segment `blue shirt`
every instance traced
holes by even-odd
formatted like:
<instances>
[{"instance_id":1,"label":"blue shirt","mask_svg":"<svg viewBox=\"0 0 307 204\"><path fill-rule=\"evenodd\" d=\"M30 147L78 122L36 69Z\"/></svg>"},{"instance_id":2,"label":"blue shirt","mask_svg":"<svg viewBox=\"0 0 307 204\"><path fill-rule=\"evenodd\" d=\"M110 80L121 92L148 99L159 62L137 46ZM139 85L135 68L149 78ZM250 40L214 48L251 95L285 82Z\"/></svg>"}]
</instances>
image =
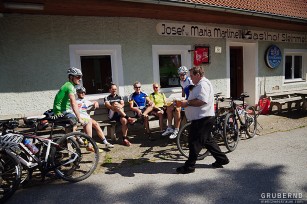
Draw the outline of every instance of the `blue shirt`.
<instances>
[{"instance_id":1,"label":"blue shirt","mask_svg":"<svg viewBox=\"0 0 307 204\"><path fill-rule=\"evenodd\" d=\"M129 98L129 101L134 101L134 107L137 107L142 110L143 109L146 107L146 97L149 96L145 93L144 92L140 92L140 94L139 94L135 92L131 94Z\"/></svg>"},{"instance_id":2,"label":"blue shirt","mask_svg":"<svg viewBox=\"0 0 307 204\"><path fill-rule=\"evenodd\" d=\"M190 77L188 75L184 81L181 81L180 79L180 84L183 89L183 90L185 94L186 99L188 99L190 91L189 89L190 85L193 85L193 83Z\"/></svg>"}]
</instances>

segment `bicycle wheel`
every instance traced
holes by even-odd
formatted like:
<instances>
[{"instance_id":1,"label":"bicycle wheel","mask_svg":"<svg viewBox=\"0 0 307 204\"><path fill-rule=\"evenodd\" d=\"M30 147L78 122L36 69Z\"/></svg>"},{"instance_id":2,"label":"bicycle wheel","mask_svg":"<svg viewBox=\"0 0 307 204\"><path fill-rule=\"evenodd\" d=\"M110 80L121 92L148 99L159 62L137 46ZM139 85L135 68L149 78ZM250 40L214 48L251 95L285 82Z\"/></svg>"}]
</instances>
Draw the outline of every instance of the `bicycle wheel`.
<instances>
[{"instance_id":1,"label":"bicycle wheel","mask_svg":"<svg viewBox=\"0 0 307 204\"><path fill-rule=\"evenodd\" d=\"M53 148L52 157L52 163L55 167L55 172L63 179L70 182L76 182L81 181L89 177L93 173L97 166L99 159L99 150L95 142L92 138L85 134L80 132L73 132L68 134L57 140L58 147Z\"/></svg>"},{"instance_id":2,"label":"bicycle wheel","mask_svg":"<svg viewBox=\"0 0 307 204\"><path fill-rule=\"evenodd\" d=\"M21 174L21 170L20 163L16 157L16 156L9 152L6 152L6 150L2 150L0 153L0 203L2 203L6 200L11 197L18 188L20 183Z\"/></svg>"},{"instance_id":3,"label":"bicycle wheel","mask_svg":"<svg viewBox=\"0 0 307 204\"><path fill-rule=\"evenodd\" d=\"M257 128L257 116L255 110L252 106L247 106L246 108L246 112L245 117L246 117L245 121L246 129L246 134L247 134L249 138L253 138L255 136Z\"/></svg>"},{"instance_id":4,"label":"bicycle wheel","mask_svg":"<svg viewBox=\"0 0 307 204\"><path fill-rule=\"evenodd\" d=\"M230 113L228 113L225 118L223 131L224 135L224 142L226 147L230 152L235 150L237 146L239 139L238 128L236 119L234 114Z\"/></svg>"},{"instance_id":5,"label":"bicycle wheel","mask_svg":"<svg viewBox=\"0 0 307 204\"><path fill-rule=\"evenodd\" d=\"M189 154L189 132L191 123L186 123L180 130L177 137L177 146L179 151L184 157L188 158ZM199 154L197 159L200 160L204 159L205 157L209 155L209 151L204 147Z\"/></svg>"}]
</instances>

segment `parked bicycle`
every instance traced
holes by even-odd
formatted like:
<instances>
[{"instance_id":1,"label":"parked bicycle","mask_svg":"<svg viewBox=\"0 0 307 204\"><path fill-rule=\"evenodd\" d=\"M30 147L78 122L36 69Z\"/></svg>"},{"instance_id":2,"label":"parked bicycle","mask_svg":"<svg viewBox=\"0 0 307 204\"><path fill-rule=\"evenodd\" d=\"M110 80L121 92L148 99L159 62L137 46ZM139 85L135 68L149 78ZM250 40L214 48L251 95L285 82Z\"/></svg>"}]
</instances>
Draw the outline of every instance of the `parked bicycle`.
<instances>
[{"instance_id":1,"label":"parked bicycle","mask_svg":"<svg viewBox=\"0 0 307 204\"><path fill-rule=\"evenodd\" d=\"M18 132L12 129L6 128L6 124L10 123L10 121L4 121L3 123L4 127L1 135L6 136L10 132L16 134L11 134L12 138L17 134L22 136L22 140L17 142L20 152L13 152L21 163L23 170L22 181L26 181L31 179L33 171L37 169L41 172L42 181L46 176L50 171L54 171L58 177L70 182L77 182L88 178L96 168L99 160L99 151L96 143L92 138L85 134L80 132L72 132L67 134L53 135L51 132L49 137L38 136L35 134ZM33 118L36 128L39 122L46 118ZM47 119L53 125L55 123L60 124L58 120ZM93 152L87 150L87 146L92 146L94 150ZM29 140L35 148L30 147L28 144Z\"/></svg>"},{"instance_id":2,"label":"parked bicycle","mask_svg":"<svg viewBox=\"0 0 307 204\"><path fill-rule=\"evenodd\" d=\"M225 123L225 127L224 128L226 136L231 143L229 144L229 148L235 149L239 141L239 137L243 132L250 138L254 137L256 133L257 127L257 116L255 112L255 109L251 106L247 106L244 99L250 96L246 93L242 93L238 99L238 100L242 101L242 104L238 104L236 103L234 98L230 98L230 113L226 116Z\"/></svg>"},{"instance_id":3,"label":"parked bicycle","mask_svg":"<svg viewBox=\"0 0 307 204\"><path fill-rule=\"evenodd\" d=\"M211 135L213 139L217 141L217 143L222 143L228 144L232 141L228 141L230 137L225 137L224 124L225 118L228 112L225 108L220 108L219 106L219 102L223 102L225 98L221 97L221 93L218 93L214 95L215 99L215 121ZM189 131L191 123L187 122L180 130L177 137L177 146L180 153L184 156L188 158L189 152ZM209 155L209 151L204 147L203 148L199 154L198 157L199 160L203 159L207 156ZM228 148L230 146L228 145L224 145ZM233 149L228 149L229 151L233 151Z\"/></svg>"},{"instance_id":4,"label":"parked bicycle","mask_svg":"<svg viewBox=\"0 0 307 204\"><path fill-rule=\"evenodd\" d=\"M19 149L18 144L16 143L21 142L23 136L19 135L14 135L12 138L12 133L7 134L7 135L2 137L0 132L0 188L0 203L2 203L12 196L17 189L18 189L21 179L21 165L18 159L13 152ZM2 124L0 121L0 126L2 126ZM15 125L13 124L8 124L11 125Z\"/></svg>"}]
</instances>

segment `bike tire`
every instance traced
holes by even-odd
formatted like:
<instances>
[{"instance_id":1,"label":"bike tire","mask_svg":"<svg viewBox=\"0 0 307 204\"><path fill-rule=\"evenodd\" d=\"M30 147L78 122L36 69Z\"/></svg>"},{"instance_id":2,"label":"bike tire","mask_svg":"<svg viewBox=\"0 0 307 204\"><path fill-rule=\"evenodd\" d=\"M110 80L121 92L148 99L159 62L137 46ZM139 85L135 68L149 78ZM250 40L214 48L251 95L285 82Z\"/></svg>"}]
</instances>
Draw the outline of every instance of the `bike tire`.
<instances>
[{"instance_id":1,"label":"bike tire","mask_svg":"<svg viewBox=\"0 0 307 204\"><path fill-rule=\"evenodd\" d=\"M189 156L189 138L188 140L190 128L191 123L186 123L180 130L177 137L177 146L179 151L184 157L188 158ZM203 159L207 156L209 155L209 151L204 147L199 154L197 158L198 160L202 160Z\"/></svg>"},{"instance_id":2,"label":"bike tire","mask_svg":"<svg viewBox=\"0 0 307 204\"><path fill-rule=\"evenodd\" d=\"M255 109L251 106L247 106L246 109L246 117L245 121L246 129L246 133L249 138L253 138L256 134L257 128L257 117Z\"/></svg>"},{"instance_id":3,"label":"bike tire","mask_svg":"<svg viewBox=\"0 0 307 204\"><path fill-rule=\"evenodd\" d=\"M18 188L20 183L21 177L21 166L19 161L16 156L12 153L8 152L8 150L4 150L0 151L0 203L3 203L13 195Z\"/></svg>"},{"instance_id":4,"label":"bike tire","mask_svg":"<svg viewBox=\"0 0 307 204\"><path fill-rule=\"evenodd\" d=\"M64 180L71 182L78 182L83 180L89 177L93 173L96 168L99 161L99 150L96 143L92 138L85 134L80 132L73 132L67 134L56 141L59 146L53 148L52 157L52 163L55 168L55 173L59 176ZM85 144L79 144L76 139L81 139ZM70 163L66 164L66 162L71 161L76 156L76 160ZM93 149L93 152L87 149L90 145Z\"/></svg>"},{"instance_id":5,"label":"bike tire","mask_svg":"<svg viewBox=\"0 0 307 204\"><path fill-rule=\"evenodd\" d=\"M235 150L238 144L239 140L239 134L237 122L235 115L231 113L228 113L225 118L223 131L224 141L226 148L231 152Z\"/></svg>"}]
</instances>

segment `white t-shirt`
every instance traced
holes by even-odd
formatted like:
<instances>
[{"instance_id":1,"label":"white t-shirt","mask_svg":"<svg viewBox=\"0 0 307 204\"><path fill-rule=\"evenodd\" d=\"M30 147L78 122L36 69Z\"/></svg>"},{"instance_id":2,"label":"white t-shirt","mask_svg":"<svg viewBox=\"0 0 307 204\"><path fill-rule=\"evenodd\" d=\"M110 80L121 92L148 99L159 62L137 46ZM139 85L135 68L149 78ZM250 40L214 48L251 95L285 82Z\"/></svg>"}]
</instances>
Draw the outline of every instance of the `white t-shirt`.
<instances>
[{"instance_id":1,"label":"white t-shirt","mask_svg":"<svg viewBox=\"0 0 307 204\"><path fill-rule=\"evenodd\" d=\"M206 103L205 104L199 107L195 107L191 106L185 107L185 112L186 116L189 121L193 120L197 120L202 118L204 117L213 116L215 115L214 108L214 93L213 88L211 83L207 78L203 77L195 86L190 92L188 100L198 99L203 101Z\"/></svg>"}]
</instances>

